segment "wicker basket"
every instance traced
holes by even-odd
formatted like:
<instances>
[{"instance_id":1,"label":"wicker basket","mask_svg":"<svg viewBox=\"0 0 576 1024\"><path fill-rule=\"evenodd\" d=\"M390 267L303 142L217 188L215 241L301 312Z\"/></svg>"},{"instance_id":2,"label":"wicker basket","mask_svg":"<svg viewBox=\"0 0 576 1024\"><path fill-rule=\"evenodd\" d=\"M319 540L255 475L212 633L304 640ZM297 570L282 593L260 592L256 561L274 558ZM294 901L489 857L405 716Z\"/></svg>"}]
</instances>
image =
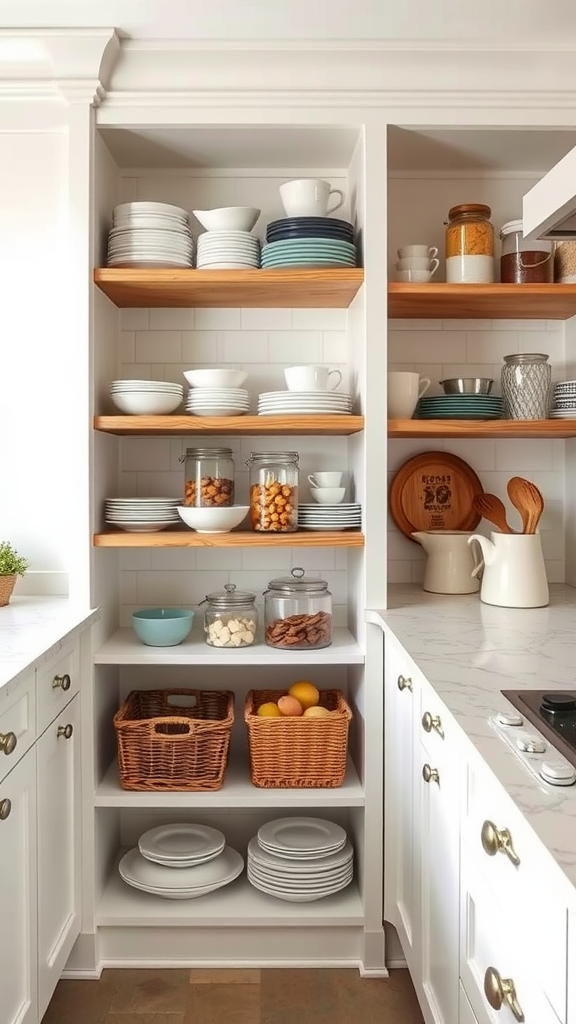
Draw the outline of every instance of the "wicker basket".
<instances>
[{"instance_id":1,"label":"wicker basket","mask_svg":"<svg viewBox=\"0 0 576 1024\"><path fill-rule=\"evenodd\" d=\"M343 783L346 767L348 731L352 713L340 690L320 690L320 705L336 713L327 718L277 717L259 717L256 713L259 706L270 701L276 701L286 690L253 690L246 695L245 720L248 730L251 776L254 785L265 788L335 788Z\"/></svg>"},{"instance_id":2,"label":"wicker basket","mask_svg":"<svg viewBox=\"0 0 576 1024\"><path fill-rule=\"evenodd\" d=\"M0 575L0 607L8 605L16 582L16 574L12 575Z\"/></svg>"},{"instance_id":3,"label":"wicker basket","mask_svg":"<svg viewBox=\"0 0 576 1024\"><path fill-rule=\"evenodd\" d=\"M150 791L213 791L221 788L228 757L235 697L231 691L213 691L190 689L131 691L114 717L114 725L117 733L120 783L124 789ZM178 696L186 698L188 706L178 706ZM190 706L190 697L196 700L195 706Z\"/></svg>"}]
</instances>

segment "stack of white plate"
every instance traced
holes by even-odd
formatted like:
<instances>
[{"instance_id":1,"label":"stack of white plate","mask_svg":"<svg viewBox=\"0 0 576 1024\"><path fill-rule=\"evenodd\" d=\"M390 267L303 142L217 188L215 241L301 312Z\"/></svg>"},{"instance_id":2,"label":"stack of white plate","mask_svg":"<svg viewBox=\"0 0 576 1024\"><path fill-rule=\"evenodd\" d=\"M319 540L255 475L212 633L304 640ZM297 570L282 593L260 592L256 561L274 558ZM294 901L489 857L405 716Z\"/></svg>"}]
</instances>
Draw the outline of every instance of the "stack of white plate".
<instances>
[{"instance_id":1,"label":"stack of white plate","mask_svg":"<svg viewBox=\"0 0 576 1024\"><path fill-rule=\"evenodd\" d=\"M194 387L189 390L186 405L186 412L200 416L221 416L242 415L249 412L249 394L247 390L239 388L222 388Z\"/></svg>"},{"instance_id":2,"label":"stack of white plate","mask_svg":"<svg viewBox=\"0 0 576 1024\"><path fill-rule=\"evenodd\" d=\"M298 526L303 529L314 530L342 530L361 527L361 505L356 503L320 504L314 502L300 504L298 510Z\"/></svg>"},{"instance_id":3,"label":"stack of white plate","mask_svg":"<svg viewBox=\"0 0 576 1024\"><path fill-rule=\"evenodd\" d=\"M576 381L565 381L554 385L554 406L550 414L551 418L565 418L567 419L576 418Z\"/></svg>"},{"instance_id":4,"label":"stack of white plate","mask_svg":"<svg viewBox=\"0 0 576 1024\"><path fill-rule=\"evenodd\" d=\"M301 392L285 390L277 392L263 393L259 395L258 404L258 415L295 414L352 414L352 398L348 394L332 391L317 391Z\"/></svg>"},{"instance_id":5,"label":"stack of white plate","mask_svg":"<svg viewBox=\"0 0 576 1024\"><path fill-rule=\"evenodd\" d=\"M249 881L257 889L283 900L294 902L311 902L333 894L349 885L353 877L353 849L343 828L332 822L310 817L289 817L274 820L262 826L250 841L248 848L247 871Z\"/></svg>"},{"instance_id":6,"label":"stack of white plate","mask_svg":"<svg viewBox=\"0 0 576 1024\"><path fill-rule=\"evenodd\" d=\"M140 837L138 845L123 856L119 865L119 872L124 881L135 888L168 899L191 899L204 895L232 882L241 872L244 866L244 860L238 852L225 844L225 837L219 830L201 825L185 823L163 825L148 831Z\"/></svg>"},{"instance_id":7,"label":"stack of white plate","mask_svg":"<svg viewBox=\"0 0 576 1024\"><path fill-rule=\"evenodd\" d=\"M205 232L198 237L196 265L198 269L247 269L260 267L260 246L258 238L249 232L245 231L212 230Z\"/></svg>"},{"instance_id":8,"label":"stack of white plate","mask_svg":"<svg viewBox=\"0 0 576 1024\"><path fill-rule=\"evenodd\" d=\"M114 403L123 413L141 415L157 415L168 414L176 410L182 401L184 388L181 384L159 381L137 380L119 380L111 382L109 390Z\"/></svg>"},{"instance_id":9,"label":"stack of white plate","mask_svg":"<svg viewBox=\"0 0 576 1024\"><path fill-rule=\"evenodd\" d=\"M172 525L181 523L177 509L180 502L179 498L159 497L145 497L141 498L119 498L105 499L105 522L128 532L158 532Z\"/></svg>"},{"instance_id":10,"label":"stack of white plate","mask_svg":"<svg viewBox=\"0 0 576 1024\"><path fill-rule=\"evenodd\" d=\"M109 233L108 246L108 265L119 267L193 267L193 242L186 210L168 204L152 202L129 202L116 207L113 213L113 226Z\"/></svg>"}]
</instances>

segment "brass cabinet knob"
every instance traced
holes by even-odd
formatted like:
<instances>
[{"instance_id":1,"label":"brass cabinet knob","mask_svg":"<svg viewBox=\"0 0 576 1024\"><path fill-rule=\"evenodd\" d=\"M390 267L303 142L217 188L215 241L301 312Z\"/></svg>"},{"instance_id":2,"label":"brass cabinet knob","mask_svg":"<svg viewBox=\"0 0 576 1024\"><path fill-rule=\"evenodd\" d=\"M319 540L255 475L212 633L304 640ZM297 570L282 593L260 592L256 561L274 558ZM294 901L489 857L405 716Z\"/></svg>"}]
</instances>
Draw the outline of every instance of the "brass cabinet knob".
<instances>
[{"instance_id":1,"label":"brass cabinet knob","mask_svg":"<svg viewBox=\"0 0 576 1024\"><path fill-rule=\"evenodd\" d=\"M10 798L5 798L0 800L0 821L6 820L9 816L11 812L12 804Z\"/></svg>"},{"instance_id":2,"label":"brass cabinet knob","mask_svg":"<svg viewBox=\"0 0 576 1024\"><path fill-rule=\"evenodd\" d=\"M17 735L13 732L8 732L4 734L0 734L0 751L7 755L12 754L17 745Z\"/></svg>"},{"instance_id":3,"label":"brass cabinet knob","mask_svg":"<svg viewBox=\"0 0 576 1024\"><path fill-rule=\"evenodd\" d=\"M508 1005L513 1015L518 1022L525 1022L525 1017L516 995L515 985L512 979L503 979L495 967L488 967L485 973L484 982L484 991L488 1002L491 1007L496 1010L500 1010L504 1003Z\"/></svg>"},{"instance_id":4,"label":"brass cabinet knob","mask_svg":"<svg viewBox=\"0 0 576 1024\"><path fill-rule=\"evenodd\" d=\"M53 678L52 684L52 688L57 689L55 688L61 687L63 691L67 691L70 689L71 683L70 675L67 673L60 676L58 675Z\"/></svg>"},{"instance_id":5,"label":"brass cabinet knob","mask_svg":"<svg viewBox=\"0 0 576 1024\"><path fill-rule=\"evenodd\" d=\"M58 726L57 733L57 737L63 737L67 740L71 738L73 734L73 728L72 724L68 724L64 726Z\"/></svg>"},{"instance_id":6,"label":"brass cabinet knob","mask_svg":"<svg viewBox=\"0 0 576 1024\"><path fill-rule=\"evenodd\" d=\"M425 712L422 718L422 727L426 733L431 733L432 730L436 731L441 738L444 738L444 734L440 717L438 716L432 716L429 712Z\"/></svg>"},{"instance_id":7,"label":"brass cabinet knob","mask_svg":"<svg viewBox=\"0 0 576 1024\"><path fill-rule=\"evenodd\" d=\"M397 681L398 688L402 691L406 689L412 691L412 679L409 677L404 677L403 675L399 675Z\"/></svg>"},{"instance_id":8,"label":"brass cabinet knob","mask_svg":"<svg viewBox=\"0 0 576 1024\"><path fill-rule=\"evenodd\" d=\"M429 764L425 763L422 769L422 777L426 783L435 782L439 784L439 773L437 769L432 768Z\"/></svg>"},{"instance_id":9,"label":"brass cabinet knob","mask_svg":"<svg viewBox=\"0 0 576 1024\"><path fill-rule=\"evenodd\" d=\"M514 849L511 834L507 828L500 830L489 820L485 820L482 826L481 833L481 841L484 851L490 856L494 856L499 852L506 854L512 863L518 867L520 863L520 859Z\"/></svg>"}]
</instances>

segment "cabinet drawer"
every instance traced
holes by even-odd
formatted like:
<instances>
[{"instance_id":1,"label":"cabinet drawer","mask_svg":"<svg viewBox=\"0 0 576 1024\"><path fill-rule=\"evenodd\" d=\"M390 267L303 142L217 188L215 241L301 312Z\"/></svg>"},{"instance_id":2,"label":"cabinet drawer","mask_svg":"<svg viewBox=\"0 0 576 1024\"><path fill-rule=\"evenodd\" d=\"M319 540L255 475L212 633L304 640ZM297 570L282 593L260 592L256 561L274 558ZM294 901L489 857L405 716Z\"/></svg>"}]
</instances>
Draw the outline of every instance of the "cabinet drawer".
<instances>
[{"instance_id":1,"label":"cabinet drawer","mask_svg":"<svg viewBox=\"0 0 576 1024\"><path fill-rule=\"evenodd\" d=\"M33 671L24 677L10 693L0 701L0 779L4 778L26 752L36 739L35 677Z\"/></svg>"},{"instance_id":2,"label":"cabinet drawer","mask_svg":"<svg viewBox=\"0 0 576 1024\"><path fill-rule=\"evenodd\" d=\"M79 654L77 646L71 646L62 652L43 667L37 670L37 710L38 734L42 733L47 726L60 712L64 708L79 689Z\"/></svg>"}]
</instances>

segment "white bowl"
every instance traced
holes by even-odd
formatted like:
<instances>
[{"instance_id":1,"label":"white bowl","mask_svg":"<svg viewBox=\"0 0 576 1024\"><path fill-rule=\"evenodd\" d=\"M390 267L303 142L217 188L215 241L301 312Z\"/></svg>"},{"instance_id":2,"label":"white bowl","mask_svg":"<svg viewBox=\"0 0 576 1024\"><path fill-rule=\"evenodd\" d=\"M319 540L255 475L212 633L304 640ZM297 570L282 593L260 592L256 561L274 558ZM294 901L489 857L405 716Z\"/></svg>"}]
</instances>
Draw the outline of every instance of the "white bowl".
<instances>
[{"instance_id":1,"label":"white bowl","mask_svg":"<svg viewBox=\"0 0 576 1024\"><path fill-rule=\"evenodd\" d=\"M343 487L317 488L311 487L311 493L313 500L320 504L336 504L342 502L345 492L345 488Z\"/></svg>"},{"instance_id":2,"label":"white bowl","mask_svg":"<svg viewBox=\"0 0 576 1024\"><path fill-rule=\"evenodd\" d=\"M229 532L241 523L249 511L249 506L235 506L215 508L177 506L179 515L186 525L200 533L225 533Z\"/></svg>"},{"instance_id":3,"label":"white bowl","mask_svg":"<svg viewBox=\"0 0 576 1024\"><path fill-rule=\"evenodd\" d=\"M229 207L209 210L194 210L193 213L202 226L208 230L220 230L251 231L261 213L259 209L247 207Z\"/></svg>"},{"instance_id":4,"label":"white bowl","mask_svg":"<svg viewBox=\"0 0 576 1024\"><path fill-rule=\"evenodd\" d=\"M244 370L229 368L220 368L210 369L206 368L193 370L183 371L183 374L188 382L192 387L221 388L239 388L246 381L248 374Z\"/></svg>"},{"instance_id":5,"label":"white bowl","mask_svg":"<svg viewBox=\"0 0 576 1024\"><path fill-rule=\"evenodd\" d=\"M179 394L146 392L148 393L116 393L111 395L112 400L118 409L126 414L137 415L165 415L174 412L181 404L182 398Z\"/></svg>"}]
</instances>

